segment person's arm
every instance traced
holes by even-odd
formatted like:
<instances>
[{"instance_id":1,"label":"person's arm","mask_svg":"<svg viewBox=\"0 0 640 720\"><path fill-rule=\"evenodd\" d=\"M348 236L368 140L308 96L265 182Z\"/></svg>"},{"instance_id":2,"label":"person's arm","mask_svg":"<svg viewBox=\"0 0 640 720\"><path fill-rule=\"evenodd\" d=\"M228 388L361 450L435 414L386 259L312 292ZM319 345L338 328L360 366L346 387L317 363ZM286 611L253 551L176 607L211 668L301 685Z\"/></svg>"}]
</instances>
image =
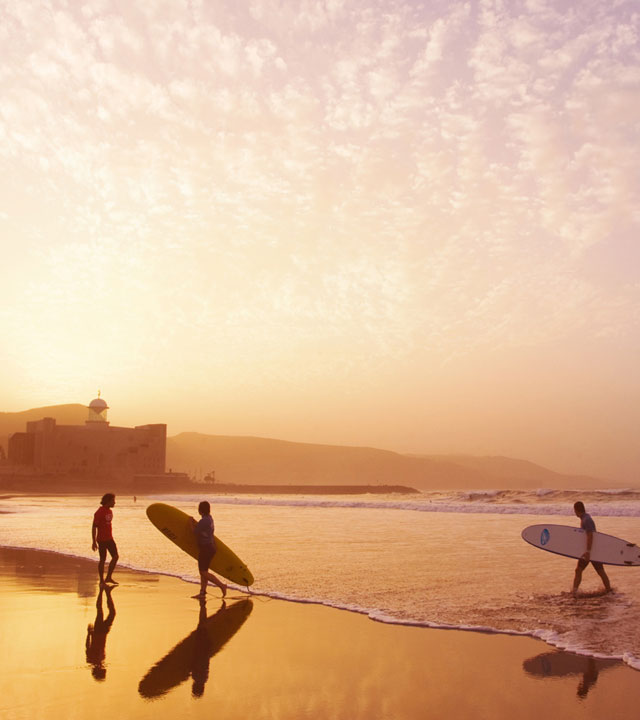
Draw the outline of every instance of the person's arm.
<instances>
[{"instance_id":1,"label":"person's arm","mask_svg":"<svg viewBox=\"0 0 640 720\"><path fill-rule=\"evenodd\" d=\"M94 552L97 548L97 531L98 529L95 520L92 525L92 549Z\"/></svg>"},{"instance_id":2,"label":"person's arm","mask_svg":"<svg viewBox=\"0 0 640 720\"><path fill-rule=\"evenodd\" d=\"M590 559L590 555L593 541L593 532L591 531L586 531L587 537L587 545L586 552L582 555L583 559L588 560Z\"/></svg>"}]
</instances>

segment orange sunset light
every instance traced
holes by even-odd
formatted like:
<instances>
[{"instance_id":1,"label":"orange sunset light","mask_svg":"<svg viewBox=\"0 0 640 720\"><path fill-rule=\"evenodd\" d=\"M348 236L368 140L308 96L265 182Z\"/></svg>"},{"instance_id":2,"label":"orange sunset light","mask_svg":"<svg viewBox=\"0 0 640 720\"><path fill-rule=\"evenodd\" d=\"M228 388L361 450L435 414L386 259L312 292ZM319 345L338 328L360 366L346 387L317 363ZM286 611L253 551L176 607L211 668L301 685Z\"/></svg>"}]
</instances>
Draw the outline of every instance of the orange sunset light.
<instances>
[{"instance_id":1,"label":"orange sunset light","mask_svg":"<svg viewBox=\"0 0 640 720\"><path fill-rule=\"evenodd\" d=\"M0 268L0 412L53 404L84 402L102 388L114 424L167 423L169 435L185 431L379 447L410 453L465 453L521 457L564 472L588 473L633 485L640 479L640 269L638 189L640 107L637 10L632 3L478 2L209 2L75 3L53 1L2 3L0 28Z\"/></svg>"}]
</instances>

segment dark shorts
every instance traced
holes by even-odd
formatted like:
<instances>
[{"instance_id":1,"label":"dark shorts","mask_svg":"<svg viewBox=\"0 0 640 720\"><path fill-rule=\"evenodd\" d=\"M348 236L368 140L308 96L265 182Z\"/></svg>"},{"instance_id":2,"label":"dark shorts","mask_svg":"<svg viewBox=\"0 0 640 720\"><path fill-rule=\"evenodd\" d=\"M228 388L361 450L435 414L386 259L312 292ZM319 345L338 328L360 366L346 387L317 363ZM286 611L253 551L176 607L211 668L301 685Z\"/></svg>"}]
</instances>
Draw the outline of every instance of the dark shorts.
<instances>
[{"instance_id":1,"label":"dark shorts","mask_svg":"<svg viewBox=\"0 0 640 720\"><path fill-rule=\"evenodd\" d=\"M214 547L206 546L204 547L200 546L198 553L198 568L201 573L208 571L210 563L214 556L216 551Z\"/></svg>"},{"instance_id":2,"label":"dark shorts","mask_svg":"<svg viewBox=\"0 0 640 720\"><path fill-rule=\"evenodd\" d=\"M102 560L106 559L107 550L109 552L112 558L118 556L117 546L114 540L110 539L105 541L98 541L99 558Z\"/></svg>"},{"instance_id":3,"label":"dark shorts","mask_svg":"<svg viewBox=\"0 0 640 720\"><path fill-rule=\"evenodd\" d=\"M595 561L587 560L582 559L584 558L578 558L578 567L583 571L590 563L596 571L603 569L603 563Z\"/></svg>"}]
</instances>

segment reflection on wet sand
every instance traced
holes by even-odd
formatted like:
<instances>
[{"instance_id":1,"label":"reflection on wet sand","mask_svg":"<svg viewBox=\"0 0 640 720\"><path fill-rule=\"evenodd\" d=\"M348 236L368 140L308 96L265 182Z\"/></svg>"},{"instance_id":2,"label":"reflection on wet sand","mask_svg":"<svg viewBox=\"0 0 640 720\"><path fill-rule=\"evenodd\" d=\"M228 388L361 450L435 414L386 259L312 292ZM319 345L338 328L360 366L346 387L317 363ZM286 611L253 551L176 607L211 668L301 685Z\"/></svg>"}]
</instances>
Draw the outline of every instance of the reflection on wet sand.
<instances>
[{"instance_id":1,"label":"reflection on wet sand","mask_svg":"<svg viewBox=\"0 0 640 720\"><path fill-rule=\"evenodd\" d=\"M582 677L578 685L577 694L580 698L586 697L589 691L595 684L601 671L622 665L621 661L614 659L603 659L562 651L555 651L541 654L523 661L523 668L527 674L542 678L559 678L574 675L581 675Z\"/></svg>"},{"instance_id":2,"label":"reflection on wet sand","mask_svg":"<svg viewBox=\"0 0 640 720\"><path fill-rule=\"evenodd\" d=\"M250 599L244 599L228 607L224 603L216 613L206 617L206 602L201 600L198 626L194 631L177 645L164 657L153 666L139 684L139 694L146 699L153 699L164 695L190 677L193 679L192 694L196 697L202 696L209 674L209 663L211 658L222 649L245 622L252 610L253 604Z\"/></svg>"},{"instance_id":3,"label":"reflection on wet sand","mask_svg":"<svg viewBox=\"0 0 640 720\"><path fill-rule=\"evenodd\" d=\"M11 548L0 548L0 571L5 575L12 576L23 585L27 585L36 589L51 592L75 593L80 597L90 598L95 596L97 581L96 562L90 560L62 555L57 553L40 550Z\"/></svg>"},{"instance_id":4,"label":"reflection on wet sand","mask_svg":"<svg viewBox=\"0 0 640 720\"><path fill-rule=\"evenodd\" d=\"M112 597L112 588L108 586L102 586L99 591L96 604L97 611L94 623L88 625L85 644L87 661L92 667L92 675L98 681L103 681L106 677L106 637L110 630L116 615L115 606ZM103 604L103 595L106 595L106 600L108 611L107 618L104 617Z\"/></svg>"}]
</instances>

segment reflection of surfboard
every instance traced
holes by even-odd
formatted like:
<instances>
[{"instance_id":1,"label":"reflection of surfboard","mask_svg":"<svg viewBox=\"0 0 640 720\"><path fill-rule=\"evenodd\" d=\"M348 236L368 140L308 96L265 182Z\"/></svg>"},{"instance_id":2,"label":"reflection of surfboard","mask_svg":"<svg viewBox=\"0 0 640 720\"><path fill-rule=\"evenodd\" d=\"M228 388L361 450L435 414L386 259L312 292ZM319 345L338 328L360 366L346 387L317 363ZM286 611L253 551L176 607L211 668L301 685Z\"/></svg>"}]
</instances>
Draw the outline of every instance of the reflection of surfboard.
<instances>
[{"instance_id":1,"label":"reflection of surfboard","mask_svg":"<svg viewBox=\"0 0 640 720\"><path fill-rule=\"evenodd\" d=\"M527 526L522 532L522 538L527 542L537 548L568 557L577 558L581 557L586 551L586 532L580 528L560 525L540 525ZM634 544L613 536L598 532L594 532L590 560L607 564L626 566L640 566L640 548Z\"/></svg>"},{"instance_id":2,"label":"reflection of surfboard","mask_svg":"<svg viewBox=\"0 0 640 720\"><path fill-rule=\"evenodd\" d=\"M151 522L169 539L188 554L197 559L198 555L197 543L191 525L189 516L177 508L161 503L154 503L147 508L146 512ZM254 581L253 575L238 556L216 536L216 552L209 566L212 571L239 585L250 586Z\"/></svg>"},{"instance_id":3,"label":"reflection of surfboard","mask_svg":"<svg viewBox=\"0 0 640 720\"><path fill-rule=\"evenodd\" d=\"M228 607L224 607L211 616L201 621L196 629L178 644L164 657L152 667L139 684L139 692L143 697L151 699L165 694L191 676L194 681L194 693L196 693L196 687L199 683L203 692L208 675L210 658L220 651L245 622L252 610L252 601L246 598Z\"/></svg>"},{"instance_id":4,"label":"reflection of surfboard","mask_svg":"<svg viewBox=\"0 0 640 720\"><path fill-rule=\"evenodd\" d=\"M622 664L620 660L601 658L595 658L562 651L544 653L528 659L523 662L523 669L530 675L541 677L563 677L573 675L581 675L595 668L598 672Z\"/></svg>"}]
</instances>

